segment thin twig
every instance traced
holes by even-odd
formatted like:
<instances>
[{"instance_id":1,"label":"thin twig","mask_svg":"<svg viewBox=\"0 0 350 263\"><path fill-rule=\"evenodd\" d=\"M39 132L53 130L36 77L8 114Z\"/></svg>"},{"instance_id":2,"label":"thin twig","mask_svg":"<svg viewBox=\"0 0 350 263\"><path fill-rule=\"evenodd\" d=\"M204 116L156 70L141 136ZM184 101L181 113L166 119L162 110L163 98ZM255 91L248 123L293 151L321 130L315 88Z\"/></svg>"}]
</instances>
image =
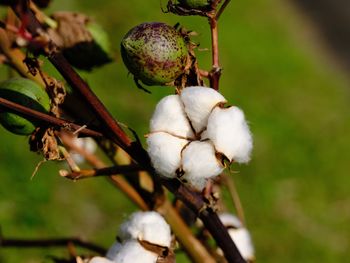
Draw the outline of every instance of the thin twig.
<instances>
[{"instance_id":1,"label":"thin twig","mask_svg":"<svg viewBox=\"0 0 350 263\"><path fill-rule=\"evenodd\" d=\"M242 204L233 178L225 173L223 173L222 176L224 179L225 185L227 188L230 194L238 216L243 226L247 225L246 224L244 212Z\"/></svg>"},{"instance_id":2,"label":"thin twig","mask_svg":"<svg viewBox=\"0 0 350 263\"><path fill-rule=\"evenodd\" d=\"M98 245L83 240L79 238L63 238L41 239L22 239L6 238L0 237L0 247L6 248L17 247L25 248L40 247L49 247L66 246L70 243L72 243L83 248L85 248L103 255L106 253L106 249Z\"/></svg>"},{"instance_id":3,"label":"thin twig","mask_svg":"<svg viewBox=\"0 0 350 263\"><path fill-rule=\"evenodd\" d=\"M216 15L215 19L218 21L221 15L227 6L230 2L232 0L225 0L225 1L221 6L219 10Z\"/></svg>"},{"instance_id":4,"label":"thin twig","mask_svg":"<svg viewBox=\"0 0 350 263\"><path fill-rule=\"evenodd\" d=\"M219 89L219 81L221 74L221 70L219 62L219 58L218 37L218 25L217 21L214 16L214 18L209 18L209 22L211 31L212 54L212 69L209 73L210 86L214 89L217 90Z\"/></svg>"},{"instance_id":5,"label":"thin twig","mask_svg":"<svg viewBox=\"0 0 350 263\"><path fill-rule=\"evenodd\" d=\"M49 124L64 128L64 129L74 131L79 129L83 127L72 122L55 117L39 111L37 111L27 107L0 97L0 103L1 107L6 109L17 113L25 117L33 119L42 121ZM81 135L93 137L103 137L102 133L86 128L79 131Z\"/></svg>"},{"instance_id":6,"label":"thin twig","mask_svg":"<svg viewBox=\"0 0 350 263\"><path fill-rule=\"evenodd\" d=\"M92 169L76 171L72 171L71 173L67 173L62 171L61 175L69 179L76 180L95 177L100 176L109 176L117 174L122 174L127 175L128 173L141 171L141 169L138 165L134 165L130 164L132 165L122 165L116 166L97 169Z\"/></svg>"}]
</instances>

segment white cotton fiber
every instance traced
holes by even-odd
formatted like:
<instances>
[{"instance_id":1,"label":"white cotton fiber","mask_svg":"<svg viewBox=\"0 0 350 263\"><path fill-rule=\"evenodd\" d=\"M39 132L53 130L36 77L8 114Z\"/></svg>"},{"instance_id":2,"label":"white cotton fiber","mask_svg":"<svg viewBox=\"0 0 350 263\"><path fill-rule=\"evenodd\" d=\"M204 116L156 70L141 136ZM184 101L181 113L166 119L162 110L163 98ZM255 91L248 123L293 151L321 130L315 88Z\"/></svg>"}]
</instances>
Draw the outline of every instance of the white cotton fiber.
<instances>
[{"instance_id":1,"label":"white cotton fiber","mask_svg":"<svg viewBox=\"0 0 350 263\"><path fill-rule=\"evenodd\" d=\"M147 139L148 149L147 148L153 166L158 173L164 177L173 178L176 176L176 170L180 167L181 157L181 152L183 148L188 142L187 140L178 138L167 133L161 132L157 132L149 135Z\"/></svg>"},{"instance_id":2,"label":"white cotton fiber","mask_svg":"<svg viewBox=\"0 0 350 263\"><path fill-rule=\"evenodd\" d=\"M114 262L104 257L94 257L87 262L89 263L114 263Z\"/></svg>"},{"instance_id":3,"label":"white cotton fiber","mask_svg":"<svg viewBox=\"0 0 350 263\"><path fill-rule=\"evenodd\" d=\"M157 245L166 247L170 247L171 243L171 231L169 226L164 219L159 213L151 211L153 212L137 212L131 215L129 220L123 223L120 228L119 235L118 235L122 240L135 239L146 241Z\"/></svg>"},{"instance_id":4,"label":"white cotton fiber","mask_svg":"<svg viewBox=\"0 0 350 263\"><path fill-rule=\"evenodd\" d=\"M197 133L202 131L207 125L207 121L210 113L215 106L219 103L225 103L226 99L218 92L211 88L204 87L198 86L194 86L192 87L188 87L182 90L181 95L181 99L185 107L185 111L190 119L193 127Z\"/></svg>"},{"instance_id":5,"label":"white cotton fiber","mask_svg":"<svg viewBox=\"0 0 350 263\"><path fill-rule=\"evenodd\" d=\"M207 135L214 145L216 150L217 151L223 154L231 161L233 160L240 163L245 163L249 161L252 148L252 137L243 112L237 107L233 106L229 108L224 108L216 107L209 116L207 130Z\"/></svg>"},{"instance_id":6,"label":"white cotton fiber","mask_svg":"<svg viewBox=\"0 0 350 263\"><path fill-rule=\"evenodd\" d=\"M150 122L150 131L153 132L158 131L162 131L188 138L194 138L194 134L191 127L186 115L184 111L184 107L180 99L180 95L170 95L163 98L157 105Z\"/></svg>"},{"instance_id":7,"label":"white cotton fiber","mask_svg":"<svg viewBox=\"0 0 350 263\"><path fill-rule=\"evenodd\" d=\"M246 228L242 227L244 228L234 229L230 229L228 230L229 234L236 245L243 258L247 260L253 260L255 257L255 251L251 238L249 231Z\"/></svg>"},{"instance_id":8,"label":"white cotton fiber","mask_svg":"<svg viewBox=\"0 0 350 263\"><path fill-rule=\"evenodd\" d=\"M255 251L254 246L249 232L242 224L240 220L235 216L231 214L227 213L224 213L219 215L220 220L221 220L224 225L224 226L228 228L228 232L230 236L234 242L242 256L245 260L254 260L255 256L254 257Z\"/></svg>"},{"instance_id":9,"label":"white cotton fiber","mask_svg":"<svg viewBox=\"0 0 350 263\"><path fill-rule=\"evenodd\" d=\"M84 138L79 138L75 137L73 140L73 142L77 147L81 148L88 153L92 154L96 151L97 147L97 145L95 141L91 138L88 137ZM85 160L83 156L73 151L72 153L71 151L71 156L76 163L79 164L83 163Z\"/></svg>"},{"instance_id":10,"label":"white cotton fiber","mask_svg":"<svg viewBox=\"0 0 350 263\"><path fill-rule=\"evenodd\" d=\"M228 213L223 213L219 215L219 217L224 226L228 227L241 228L243 226L239 218L232 214Z\"/></svg>"},{"instance_id":11,"label":"white cotton fiber","mask_svg":"<svg viewBox=\"0 0 350 263\"><path fill-rule=\"evenodd\" d=\"M108 250L106 254L106 258L110 259L110 260L114 261L122 246L122 244L116 241L113 244Z\"/></svg>"},{"instance_id":12,"label":"white cotton fiber","mask_svg":"<svg viewBox=\"0 0 350 263\"><path fill-rule=\"evenodd\" d=\"M184 149L182 157L182 168L184 172L183 179L187 180L190 185L199 190L202 190L204 187L208 178L214 177L218 175L222 172L224 168L215 155L215 151L213 145L208 141L202 141L204 142L197 141L193 141Z\"/></svg>"},{"instance_id":13,"label":"white cotton fiber","mask_svg":"<svg viewBox=\"0 0 350 263\"><path fill-rule=\"evenodd\" d=\"M143 247L141 245L137 240L128 240L122 244L122 246L114 261L116 263L156 263L157 261L158 255L152 252L147 250Z\"/></svg>"}]
</instances>

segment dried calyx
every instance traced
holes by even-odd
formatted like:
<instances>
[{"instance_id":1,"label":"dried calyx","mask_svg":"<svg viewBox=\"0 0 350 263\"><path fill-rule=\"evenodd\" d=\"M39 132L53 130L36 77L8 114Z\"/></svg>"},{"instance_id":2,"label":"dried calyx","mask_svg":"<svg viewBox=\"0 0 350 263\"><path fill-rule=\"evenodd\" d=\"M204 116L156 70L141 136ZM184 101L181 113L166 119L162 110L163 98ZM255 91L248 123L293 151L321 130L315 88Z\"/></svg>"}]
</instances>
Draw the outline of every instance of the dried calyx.
<instances>
[{"instance_id":1,"label":"dried calyx","mask_svg":"<svg viewBox=\"0 0 350 263\"><path fill-rule=\"evenodd\" d=\"M13 78L0 83L0 97L21 105L38 111L47 113L50 109L50 99L45 90L41 88L38 84L31 80L24 78ZM0 123L8 130L13 133L21 135L27 135L31 134L40 123L40 122L30 119L21 116L15 113L7 111L0 109Z\"/></svg>"},{"instance_id":2,"label":"dried calyx","mask_svg":"<svg viewBox=\"0 0 350 263\"><path fill-rule=\"evenodd\" d=\"M242 111L237 107L233 106L225 108L226 99L218 92L209 88L196 86L185 88L180 95L171 95L164 98L158 103L150 123L150 133L147 138L148 150L153 166L160 175L169 178L177 178L199 190L203 189L208 179L213 178L220 174L224 168L224 161L244 163L249 161L252 148L252 137Z\"/></svg>"},{"instance_id":3,"label":"dried calyx","mask_svg":"<svg viewBox=\"0 0 350 263\"><path fill-rule=\"evenodd\" d=\"M111 57L110 44L108 36L101 26L83 14L68 12L56 12L51 16L57 23L57 27L50 27L47 31L50 37L58 47L62 49L64 55L71 64L75 67L84 70L91 70L92 68L101 66L112 61Z\"/></svg>"},{"instance_id":4,"label":"dried calyx","mask_svg":"<svg viewBox=\"0 0 350 263\"><path fill-rule=\"evenodd\" d=\"M121 52L123 60L127 68L134 75L135 80L139 80L148 85L164 85L172 83L175 80L184 72L187 62L188 52L186 43L182 35L173 27L163 23L157 22L153 22L151 23L143 23L131 29L124 37L121 43Z\"/></svg>"}]
</instances>

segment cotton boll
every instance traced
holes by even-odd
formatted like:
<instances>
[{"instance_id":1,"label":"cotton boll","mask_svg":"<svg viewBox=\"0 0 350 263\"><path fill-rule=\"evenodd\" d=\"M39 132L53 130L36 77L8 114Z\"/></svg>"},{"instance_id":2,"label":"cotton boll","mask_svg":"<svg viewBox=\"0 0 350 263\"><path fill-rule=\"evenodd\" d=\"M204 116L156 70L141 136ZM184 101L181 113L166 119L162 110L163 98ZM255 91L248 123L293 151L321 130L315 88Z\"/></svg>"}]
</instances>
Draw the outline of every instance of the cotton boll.
<instances>
[{"instance_id":1,"label":"cotton boll","mask_svg":"<svg viewBox=\"0 0 350 263\"><path fill-rule=\"evenodd\" d=\"M114 261L117 255L122 247L122 244L116 241L116 242L113 243L113 244L108 250L106 254L106 258L110 259L110 260Z\"/></svg>"},{"instance_id":2,"label":"cotton boll","mask_svg":"<svg viewBox=\"0 0 350 263\"><path fill-rule=\"evenodd\" d=\"M255 256L255 251L254 247L249 231L244 227L243 226L241 222L237 217L229 213L219 214L220 221L221 220L224 225L224 226L228 228L228 232L230 236L234 242L242 256L245 260L254 260Z\"/></svg>"},{"instance_id":3,"label":"cotton boll","mask_svg":"<svg viewBox=\"0 0 350 263\"><path fill-rule=\"evenodd\" d=\"M223 213L219 215L219 217L224 226L229 227L239 228L243 227L243 226L241 222L238 217L235 216L229 213Z\"/></svg>"},{"instance_id":4,"label":"cotton boll","mask_svg":"<svg viewBox=\"0 0 350 263\"><path fill-rule=\"evenodd\" d=\"M157 132L149 135L147 139L148 148L147 150L151 159L152 164L156 171L161 175L168 178L174 178L176 175L176 170L180 167L181 159L181 152L183 148L189 141L171 135L167 133L161 132Z\"/></svg>"},{"instance_id":5,"label":"cotton boll","mask_svg":"<svg viewBox=\"0 0 350 263\"><path fill-rule=\"evenodd\" d=\"M252 148L252 137L248 126L245 120L244 113L237 107L233 106L229 108L224 108L216 107L209 116L207 130L207 134L209 138L213 143L217 151L225 155L230 161L234 160L240 163L247 163L250 159L250 155Z\"/></svg>"},{"instance_id":6,"label":"cotton boll","mask_svg":"<svg viewBox=\"0 0 350 263\"><path fill-rule=\"evenodd\" d=\"M183 150L182 157L182 167L184 174L182 178L187 180L193 187L201 191L204 187L208 178L214 177L218 175L222 172L224 168L220 162L216 159L215 152L213 145L208 141L193 141Z\"/></svg>"},{"instance_id":7,"label":"cotton boll","mask_svg":"<svg viewBox=\"0 0 350 263\"><path fill-rule=\"evenodd\" d=\"M114 262L104 257L94 257L87 262L89 263L114 263Z\"/></svg>"},{"instance_id":8,"label":"cotton boll","mask_svg":"<svg viewBox=\"0 0 350 263\"><path fill-rule=\"evenodd\" d=\"M156 263L158 258L158 255L145 249L137 240L128 240L122 244L122 246L119 252L116 256L114 261L112 262L119 263Z\"/></svg>"},{"instance_id":9,"label":"cotton boll","mask_svg":"<svg viewBox=\"0 0 350 263\"><path fill-rule=\"evenodd\" d=\"M184 111L184 107L180 99L179 95L170 95L165 97L158 103L151 119L150 126L150 131L153 132L158 131L162 131L166 132L180 136L190 138L194 138L194 134L191 127L188 119Z\"/></svg>"},{"instance_id":10,"label":"cotton boll","mask_svg":"<svg viewBox=\"0 0 350 263\"><path fill-rule=\"evenodd\" d=\"M228 231L230 236L236 245L243 258L247 260L254 260L255 256L254 257L255 252L254 248L249 231L246 228L242 227L244 228L233 229L229 229Z\"/></svg>"},{"instance_id":11,"label":"cotton boll","mask_svg":"<svg viewBox=\"0 0 350 263\"><path fill-rule=\"evenodd\" d=\"M96 151L97 147L96 143L95 142L92 138L88 138L89 137L85 138L75 138L74 137L73 142L77 147L81 148L88 153L92 154ZM81 155L75 152L71 152L71 156L76 163L79 164L84 162L84 157Z\"/></svg>"},{"instance_id":12,"label":"cotton boll","mask_svg":"<svg viewBox=\"0 0 350 263\"><path fill-rule=\"evenodd\" d=\"M218 92L211 88L196 86L188 87L182 90L181 95L181 99L185 107L185 111L187 115L191 121L193 127L197 133L201 132L207 125L207 121L210 113L215 106L219 103L226 103L226 99Z\"/></svg>"},{"instance_id":13,"label":"cotton boll","mask_svg":"<svg viewBox=\"0 0 350 263\"><path fill-rule=\"evenodd\" d=\"M153 244L166 247L170 247L171 243L171 231L169 226L164 219L159 213L151 211L153 212L137 212L131 215L130 219L122 224L120 228L119 234L120 240L136 239L146 241Z\"/></svg>"}]
</instances>

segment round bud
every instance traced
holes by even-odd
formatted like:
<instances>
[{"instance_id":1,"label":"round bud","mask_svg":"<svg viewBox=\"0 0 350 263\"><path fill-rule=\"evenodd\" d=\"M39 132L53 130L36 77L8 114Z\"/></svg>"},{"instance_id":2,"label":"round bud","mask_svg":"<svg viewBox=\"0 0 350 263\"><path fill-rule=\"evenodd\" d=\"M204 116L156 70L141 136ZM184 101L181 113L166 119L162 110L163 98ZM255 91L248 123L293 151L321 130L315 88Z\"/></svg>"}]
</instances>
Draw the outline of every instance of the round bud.
<instances>
[{"instance_id":1,"label":"round bud","mask_svg":"<svg viewBox=\"0 0 350 263\"><path fill-rule=\"evenodd\" d=\"M0 83L0 97L22 105L38 111L44 112L48 112L50 108L50 100L47 94L38 84L31 80L23 78L14 78ZM39 122L32 120L30 120L16 114L16 113L0 110L0 123L8 130L13 133L21 135L28 135L32 133L35 129Z\"/></svg>"},{"instance_id":2,"label":"round bud","mask_svg":"<svg viewBox=\"0 0 350 263\"><path fill-rule=\"evenodd\" d=\"M186 65L188 52L185 41L181 34L175 30L175 28L166 24L157 22L151 23L143 23L131 29L124 37L121 43L121 52L123 60L127 68L135 77L147 85L163 85L172 82L182 74Z\"/></svg>"}]
</instances>

